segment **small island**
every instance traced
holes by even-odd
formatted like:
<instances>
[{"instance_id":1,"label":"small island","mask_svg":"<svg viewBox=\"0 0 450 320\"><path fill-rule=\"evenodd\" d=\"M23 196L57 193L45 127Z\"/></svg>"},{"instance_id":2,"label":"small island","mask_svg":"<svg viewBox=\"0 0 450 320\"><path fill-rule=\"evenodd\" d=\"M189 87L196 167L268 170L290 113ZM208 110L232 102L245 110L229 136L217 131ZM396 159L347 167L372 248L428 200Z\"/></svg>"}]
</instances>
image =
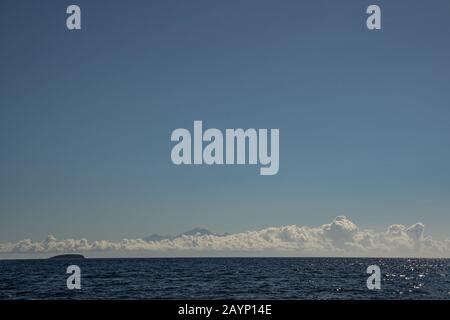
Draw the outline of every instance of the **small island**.
<instances>
[{"instance_id":1,"label":"small island","mask_svg":"<svg viewBox=\"0 0 450 320\"><path fill-rule=\"evenodd\" d=\"M82 255L80 254L62 254L60 255L59 255L48 258L48 260L79 260L84 259L86 258Z\"/></svg>"}]
</instances>

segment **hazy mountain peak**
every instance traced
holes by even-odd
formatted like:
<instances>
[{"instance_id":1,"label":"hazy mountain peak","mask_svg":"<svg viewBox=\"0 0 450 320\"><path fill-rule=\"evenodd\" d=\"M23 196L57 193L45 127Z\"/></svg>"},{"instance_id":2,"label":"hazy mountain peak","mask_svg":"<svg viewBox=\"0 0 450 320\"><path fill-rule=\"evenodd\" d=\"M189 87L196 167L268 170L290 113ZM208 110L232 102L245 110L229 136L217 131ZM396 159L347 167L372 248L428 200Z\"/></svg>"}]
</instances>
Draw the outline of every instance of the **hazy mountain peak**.
<instances>
[{"instance_id":1,"label":"hazy mountain peak","mask_svg":"<svg viewBox=\"0 0 450 320\"><path fill-rule=\"evenodd\" d=\"M156 234L152 234L141 239L148 242L151 241L160 241L165 239L169 239L169 240L177 238L183 236L183 235L188 236L196 236L209 235L213 235L220 236L204 228L195 227L195 228L189 230L181 233L175 236L167 236Z\"/></svg>"},{"instance_id":2,"label":"hazy mountain peak","mask_svg":"<svg viewBox=\"0 0 450 320\"><path fill-rule=\"evenodd\" d=\"M177 236L186 235L215 235L215 234L206 229L202 228L199 228L197 227L182 233Z\"/></svg>"},{"instance_id":3,"label":"hazy mountain peak","mask_svg":"<svg viewBox=\"0 0 450 320\"><path fill-rule=\"evenodd\" d=\"M157 234L151 234L151 235L144 237L143 240L148 242L151 241L160 241L166 239L170 239L173 237L169 236L165 236Z\"/></svg>"}]
</instances>

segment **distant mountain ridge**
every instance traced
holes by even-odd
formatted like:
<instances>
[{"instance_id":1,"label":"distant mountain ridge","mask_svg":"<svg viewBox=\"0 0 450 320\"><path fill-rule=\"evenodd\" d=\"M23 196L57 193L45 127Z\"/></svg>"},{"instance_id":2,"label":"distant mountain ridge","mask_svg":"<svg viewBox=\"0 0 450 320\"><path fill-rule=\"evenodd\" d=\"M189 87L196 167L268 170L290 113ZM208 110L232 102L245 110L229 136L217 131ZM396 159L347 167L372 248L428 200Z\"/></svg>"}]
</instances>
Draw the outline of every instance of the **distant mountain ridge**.
<instances>
[{"instance_id":1,"label":"distant mountain ridge","mask_svg":"<svg viewBox=\"0 0 450 320\"><path fill-rule=\"evenodd\" d=\"M170 240L183 236L201 236L205 235L220 236L224 236L228 235L228 233L222 234L217 234L210 231L204 228L199 228L197 227L192 229L174 236L167 236L156 234L152 234L143 238L141 238L145 241L159 241L167 239Z\"/></svg>"}]
</instances>

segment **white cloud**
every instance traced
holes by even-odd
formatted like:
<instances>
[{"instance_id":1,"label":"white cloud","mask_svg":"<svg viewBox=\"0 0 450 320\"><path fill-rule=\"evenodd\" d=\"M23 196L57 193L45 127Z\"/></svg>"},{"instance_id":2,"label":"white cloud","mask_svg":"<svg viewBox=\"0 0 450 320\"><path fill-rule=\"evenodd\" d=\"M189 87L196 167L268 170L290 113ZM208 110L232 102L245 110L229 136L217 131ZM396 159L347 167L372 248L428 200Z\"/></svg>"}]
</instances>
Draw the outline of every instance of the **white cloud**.
<instances>
[{"instance_id":1,"label":"white cloud","mask_svg":"<svg viewBox=\"0 0 450 320\"><path fill-rule=\"evenodd\" d=\"M399 224L389 226L386 231L380 232L369 230L362 230L348 218L344 216L338 216L331 223L316 227L299 226L295 225L268 228L256 231L251 231L223 236L211 235L182 235L172 239L166 239L158 241L145 241L141 239L124 239L120 241L114 241L100 240L91 242L85 239L70 239L58 240L53 236L48 236L46 240L39 242L34 242L28 239L13 243L0 244L0 254L11 254L26 253L30 254L82 253L119 253L131 255L137 253L151 256L166 255L249 255L330 256L401 256L450 257L450 240L438 241L424 235L424 227L423 223L417 223L409 227Z\"/></svg>"}]
</instances>

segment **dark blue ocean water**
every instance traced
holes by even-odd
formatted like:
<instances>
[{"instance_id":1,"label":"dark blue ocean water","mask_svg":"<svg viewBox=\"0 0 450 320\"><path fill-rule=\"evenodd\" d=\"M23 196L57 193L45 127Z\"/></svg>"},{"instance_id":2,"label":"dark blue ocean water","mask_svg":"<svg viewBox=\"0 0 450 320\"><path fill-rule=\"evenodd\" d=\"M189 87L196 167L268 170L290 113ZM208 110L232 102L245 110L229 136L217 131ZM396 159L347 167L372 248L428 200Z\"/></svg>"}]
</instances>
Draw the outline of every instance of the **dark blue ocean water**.
<instances>
[{"instance_id":1,"label":"dark blue ocean water","mask_svg":"<svg viewBox=\"0 0 450 320\"><path fill-rule=\"evenodd\" d=\"M29 260L0 261L0 299L176 299L369 299L450 299L450 259L376 259L354 258L161 258L147 259L88 259L75 261ZM366 289L366 267L373 264L380 266L382 275L381 290L373 291ZM66 286L66 267L76 263L81 269L81 290L68 290Z\"/></svg>"}]
</instances>

